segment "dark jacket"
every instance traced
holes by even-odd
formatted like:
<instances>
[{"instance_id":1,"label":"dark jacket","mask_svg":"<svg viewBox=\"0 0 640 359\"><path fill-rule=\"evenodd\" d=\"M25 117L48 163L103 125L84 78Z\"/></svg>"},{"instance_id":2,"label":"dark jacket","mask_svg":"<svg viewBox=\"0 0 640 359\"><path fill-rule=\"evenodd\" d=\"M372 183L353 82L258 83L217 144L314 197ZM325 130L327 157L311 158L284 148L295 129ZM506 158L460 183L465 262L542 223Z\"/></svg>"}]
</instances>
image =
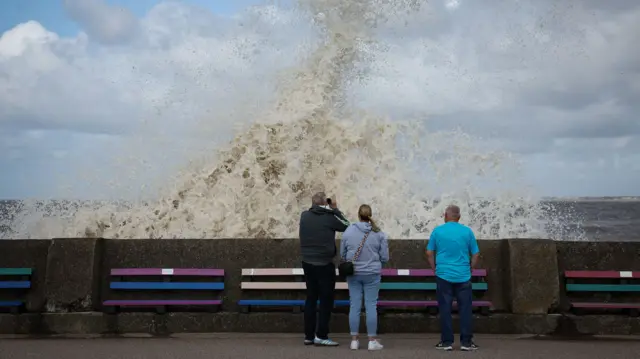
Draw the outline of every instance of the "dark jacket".
<instances>
[{"instance_id":1,"label":"dark jacket","mask_svg":"<svg viewBox=\"0 0 640 359\"><path fill-rule=\"evenodd\" d=\"M319 265L330 264L337 253L337 249L335 243L335 232L344 232L349 225L349 223L341 212L337 209L328 209L314 204L310 209L302 213L300 219L299 234L301 247L302 261L310 264Z\"/></svg>"}]
</instances>

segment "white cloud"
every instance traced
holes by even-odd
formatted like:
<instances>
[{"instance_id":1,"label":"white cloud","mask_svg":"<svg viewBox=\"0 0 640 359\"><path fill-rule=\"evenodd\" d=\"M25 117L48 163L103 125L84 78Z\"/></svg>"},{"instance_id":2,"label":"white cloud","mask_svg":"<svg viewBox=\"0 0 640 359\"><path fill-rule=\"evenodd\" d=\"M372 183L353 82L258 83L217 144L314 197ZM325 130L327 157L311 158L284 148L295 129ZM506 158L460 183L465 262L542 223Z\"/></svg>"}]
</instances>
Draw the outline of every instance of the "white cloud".
<instances>
[{"instance_id":1,"label":"white cloud","mask_svg":"<svg viewBox=\"0 0 640 359\"><path fill-rule=\"evenodd\" d=\"M64 6L71 18L76 21L85 28L86 32L100 42L107 44L112 44L125 42L130 40L133 36L137 26L137 21L133 14L126 8L113 6L99 0L63 0Z\"/></svg>"},{"instance_id":2,"label":"white cloud","mask_svg":"<svg viewBox=\"0 0 640 359\"><path fill-rule=\"evenodd\" d=\"M144 171L147 177L167 175L188 158L211 151L236 122L251 121L251 112L269 100L278 71L294 64L315 39L309 20L274 6L256 7L232 17L222 17L176 2L161 3L139 20L128 11L97 1L65 1L66 10L85 30L75 38L62 38L33 21L15 26L0 37L0 148L6 151L0 162L16 171L2 186L1 196L29 193L20 179L28 172L43 173L37 193L57 194L57 184L72 185L83 165L92 168L94 185L83 183L84 195L96 193L95 186L121 177L118 171ZM365 84L354 86L352 94L359 104L393 116L426 114L433 130L460 127L473 134L488 138L486 146L520 152L532 181L548 194L638 194L640 135L639 106L640 50L635 44L639 28L640 4L624 7L592 2L531 1L500 5L500 11L486 3L447 1L424 9L418 14L380 27L381 38L388 51L377 55ZM613 170L617 177L599 175L593 168ZM54 171L60 183L52 184L47 171Z\"/></svg>"}]
</instances>

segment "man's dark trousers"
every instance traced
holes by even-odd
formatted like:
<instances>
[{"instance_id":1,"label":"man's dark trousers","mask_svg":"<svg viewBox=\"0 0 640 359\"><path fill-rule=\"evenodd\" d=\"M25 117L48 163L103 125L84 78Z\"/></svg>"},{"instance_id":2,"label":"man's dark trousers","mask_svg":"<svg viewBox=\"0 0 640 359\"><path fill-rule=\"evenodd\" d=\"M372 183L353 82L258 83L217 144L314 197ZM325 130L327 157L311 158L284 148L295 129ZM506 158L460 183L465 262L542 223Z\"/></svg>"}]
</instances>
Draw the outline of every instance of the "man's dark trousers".
<instances>
[{"instance_id":1,"label":"man's dark trousers","mask_svg":"<svg viewBox=\"0 0 640 359\"><path fill-rule=\"evenodd\" d=\"M453 327L452 322L452 306L454 297L456 298L460 320L460 341L462 345L470 345L472 342L472 302L473 298L472 293L472 285L470 280L462 283L455 283L449 282L439 277L436 277L437 289L437 295L441 332L441 341L443 345L452 345L454 341Z\"/></svg>"},{"instance_id":2,"label":"man's dark trousers","mask_svg":"<svg viewBox=\"0 0 640 359\"><path fill-rule=\"evenodd\" d=\"M324 265L314 265L302 262L306 284L306 297L304 313L305 331L305 340L313 340L316 336L320 339L328 339L329 328L329 324L334 304L334 297L336 278L336 270L335 265L331 263ZM317 304L318 300L320 306L318 316L316 317Z\"/></svg>"}]
</instances>

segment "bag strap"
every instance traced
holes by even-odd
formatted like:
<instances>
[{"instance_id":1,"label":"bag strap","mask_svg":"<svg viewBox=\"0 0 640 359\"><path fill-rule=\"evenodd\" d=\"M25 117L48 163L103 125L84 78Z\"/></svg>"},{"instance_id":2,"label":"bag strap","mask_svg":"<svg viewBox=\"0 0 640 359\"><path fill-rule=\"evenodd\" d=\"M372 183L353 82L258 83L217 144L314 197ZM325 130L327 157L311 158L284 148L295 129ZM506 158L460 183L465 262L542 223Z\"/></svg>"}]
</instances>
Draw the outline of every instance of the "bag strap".
<instances>
[{"instance_id":1,"label":"bag strap","mask_svg":"<svg viewBox=\"0 0 640 359\"><path fill-rule=\"evenodd\" d=\"M363 248L363 246L367 238L371 232L370 230L369 232L367 232L361 241L359 246L351 261L351 262L355 262L359 256Z\"/></svg>"}]
</instances>

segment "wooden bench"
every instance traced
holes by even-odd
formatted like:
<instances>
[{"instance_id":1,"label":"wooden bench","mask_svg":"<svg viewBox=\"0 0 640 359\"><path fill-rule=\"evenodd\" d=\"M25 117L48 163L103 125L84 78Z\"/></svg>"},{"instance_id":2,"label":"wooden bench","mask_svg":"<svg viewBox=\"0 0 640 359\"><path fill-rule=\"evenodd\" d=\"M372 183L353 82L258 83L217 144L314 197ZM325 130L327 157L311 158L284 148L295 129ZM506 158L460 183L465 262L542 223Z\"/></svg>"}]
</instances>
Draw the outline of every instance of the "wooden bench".
<instances>
[{"instance_id":1,"label":"wooden bench","mask_svg":"<svg viewBox=\"0 0 640 359\"><path fill-rule=\"evenodd\" d=\"M31 268L0 268L0 309L7 309L13 313L19 313L24 307L25 301L21 299L3 299L9 297L9 295L15 298L19 296L22 296L20 292L31 288L31 277L33 272Z\"/></svg>"},{"instance_id":2,"label":"wooden bench","mask_svg":"<svg viewBox=\"0 0 640 359\"><path fill-rule=\"evenodd\" d=\"M304 272L302 268L254 268L250 269L242 269L242 274L243 280L241 283L241 290L261 291L259 293L270 297L271 292L276 292L281 295L288 296L281 292L289 292L293 291L302 293L306 288L306 284L304 281ZM242 299L238 303L242 311L246 313L253 307L283 307L290 308L295 312L301 311L305 303L305 299ZM334 300L334 307L344 307L349 305L349 300ZM347 290L347 284L343 281L336 281L336 290Z\"/></svg>"},{"instance_id":3,"label":"wooden bench","mask_svg":"<svg viewBox=\"0 0 640 359\"><path fill-rule=\"evenodd\" d=\"M564 274L566 281L565 287L567 294L578 294L589 293L597 298L586 301L578 301L570 300L570 305L573 310L577 312L582 312L586 310L609 310L613 309L624 310L628 310L631 316L638 316L640 309L640 289L640 271L565 271Z\"/></svg>"},{"instance_id":4,"label":"wooden bench","mask_svg":"<svg viewBox=\"0 0 640 359\"><path fill-rule=\"evenodd\" d=\"M110 273L112 280L110 284L110 289L122 293L134 291L145 291L152 294L156 298L150 299L125 299L107 300L102 303L106 311L112 313L121 308L153 308L159 313L165 313L168 307L196 307L207 308L213 311L217 311L222 303L220 299L167 299L175 293L182 293L186 291L219 291L224 290L224 269L163 268L114 268ZM184 277L190 278L191 281L175 280ZM161 280L149 280L156 277ZM194 282L193 279L200 279ZM204 296L209 297L208 293Z\"/></svg>"},{"instance_id":5,"label":"wooden bench","mask_svg":"<svg viewBox=\"0 0 640 359\"><path fill-rule=\"evenodd\" d=\"M380 297L384 296L384 291L431 291L435 292L437 288L434 271L430 269L382 269L382 281L380 289ZM437 300L378 300L378 308L426 308L433 313L437 313L438 305ZM475 294L482 293L488 290L488 285L485 280L488 272L484 269L477 269L472 272L472 289ZM491 301L479 300L474 300L471 305L475 308L479 308L482 314L488 314L492 305ZM397 277L416 278L431 278L434 280L429 282L419 281L406 281L402 282L396 281L385 281L385 278L399 278ZM454 300L454 308L458 307L456 301Z\"/></svg>"},{"instance_id":6,"label":"wooden bench","mask_svg":"<svg viewBox=\"0 0 640 359\"><path fill-rule=\"evenodd\" d=\"M258 290L267 292L294 291L302 291L306 289L306 285L304 281L304 272L302 268L257 268L252 269L242 269L242 276L248 280L241 283L241 290ZM436 282L385 282L383 278L400 276L417 277L431 277L435 279L435 275L432 270L422 269L383 269L380 290L382 295L384 291L436 291ZM305 299L243 299L238 302L244 312L248 312L251 307L291 307L297 312L301 310L304 305ZM437 309L437 300L378 300L378 307L387 308L405 308L412 307ZM472 275L480 281L473 283L473 291L486 291L488 287L484 280L486 276L486 270L475 270ZM474 301L473 306L481 309L483 314L487 314L491 306L491 301ZM348 284L343 281L337 281L335 289L341 291L348 291ZM337 299L334 304L335 308L349 306L349 300ZM279 280L255 281L259 278L284 278L288 281Z\"/></svg>"}]
</instances>

